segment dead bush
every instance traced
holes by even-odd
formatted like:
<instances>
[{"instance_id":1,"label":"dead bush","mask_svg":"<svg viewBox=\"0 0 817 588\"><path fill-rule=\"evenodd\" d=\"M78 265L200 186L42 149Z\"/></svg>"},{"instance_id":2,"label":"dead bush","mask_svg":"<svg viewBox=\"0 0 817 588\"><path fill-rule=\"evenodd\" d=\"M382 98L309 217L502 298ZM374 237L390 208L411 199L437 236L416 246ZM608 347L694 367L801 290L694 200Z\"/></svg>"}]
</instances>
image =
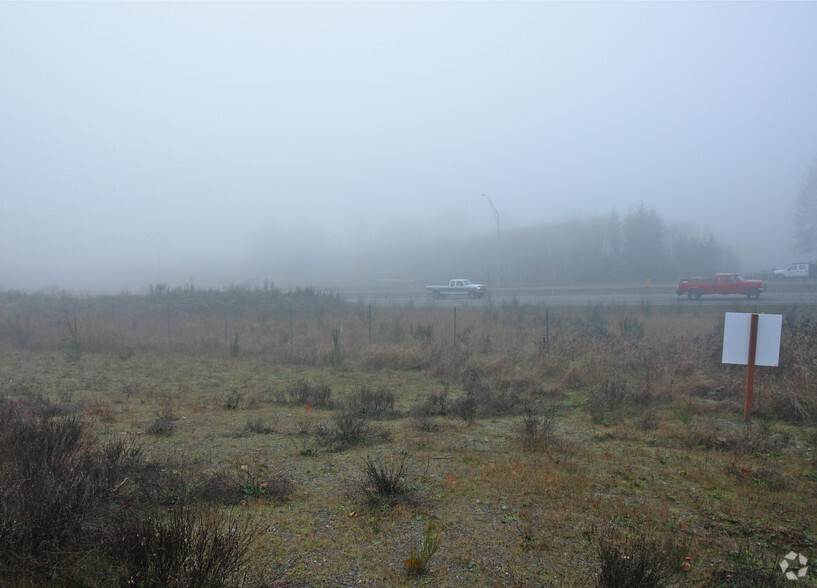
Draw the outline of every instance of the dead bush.
<instances>
[{"instance_id":1,"label":"dead bush","mask_svg":"<svg viewBox=\"0 0 817 588\"><path fill-rule=\"evenodd\" d=\"M672 536L661 538L646 532L632 535L621 529L612 526L603 530L598 538L597 552L600 563L600 568L597 578L597 587L602 588L656 588L672 585L680 575L683 558L687 555L685 544Z\"/></svg>"},{"instance_id":2,"label":"dead bush","mask_svg":"<svg viewBox=\"0 0 817 588\"><path fill-rule=\"evenodd\" d=\"M588 398L585 404L585 409L592 418L594 422L599 422L605 419L616 417L615 412L621 407L627 393L627 389L626 384L616 378L608 378L595 389Z\"/></svg>"}]
</instances>

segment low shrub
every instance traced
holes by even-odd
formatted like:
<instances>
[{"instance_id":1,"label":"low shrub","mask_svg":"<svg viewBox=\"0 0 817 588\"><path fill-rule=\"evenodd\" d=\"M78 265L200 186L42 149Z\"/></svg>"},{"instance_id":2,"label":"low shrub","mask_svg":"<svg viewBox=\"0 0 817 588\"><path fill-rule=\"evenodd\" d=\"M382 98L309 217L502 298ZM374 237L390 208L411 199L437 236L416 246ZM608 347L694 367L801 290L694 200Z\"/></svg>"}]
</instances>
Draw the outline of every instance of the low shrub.
<instances>
[{"instance_id":1,"label":"low shrub","mask_svg":"<svg viewBox=\"0 0 817 588\"><path fill-rule=\"evenodd\" d=\"M279 402L289 404L296 404L328 408L332 408L331 399L332 392L331 387L327 384L320 384L316 385L306 382L300 382L287 388L276 395Z\"/></svg>"},{"instance_id":2,"label":"low shrub","mask_svg":"<svg viewBox=\"0 0 817 588\"><path fill-rule=\"evenodd\" d=\"M373 503L392 505L407 497L407 487L404 478L406 472L405 459L401 459L398 463L385 462L378 458L365 457L364 462L364 469L365 479L363 485L364 492Z\"/></svg>"},{"instance_id":3,"label":"low shrub","mask_svg":"<svg viewBox=\"0 0 817 588\"><path fill-rule=\"evenodd\" d=\"M152 516L128 517L122 520L115 536L111 536L111 553L118 563L120 583L141 586L164 586L175 587L198 586L222 586L235 584L235 574L247 563L250 545L258 533L250 527L248 520L203 507L174 508L173 510Z\"/></svg>"},{"instance_id":4,"label":"low shrub","mask_svg":"<svg viewBox=\"0 0 817 588\"><path fill-rule=\"evenodd\" d=\"M245 426L245 431L250 433L259 434L271 434L275 432L275 429L273 425L259 416L258 418L248 420Z\"/></svg>"},{"instance_id":5,"label":"low shrub","mask_svg":"<svg viewBox=\"0 0 817 588\"><path fill-rule=\"evenodd\" d=\"M329 443L334 444L336 450L341 450L351 446L363 444L390 437L388 431L372 424L368 414L361 413L358 407L353 403L347 402L333 416L331 428L323 428L317 432Z\"/></svg>"},{"instance_id":6,"label":"low shrub","mask_svg":"<svg viewBox=\"0 0 817 588\"><path fill-rule=\"evenodd\" d=\"M600 564L600 568L597 578L597 587L602 588L656 588L671 585L681 575L683 558L686 554L686 546L671 536L662 538L643 532L632 535L621 529L611 526L602 531L597 542L597 552Z\"/></svg>"},{"instance_id":7,"label":"low shrub","mask_svg":"<svg viewBox=\"0 0 817 588\"><path fill-rule=\"evenodd\" d=\"M615 378L608 378L595 388L585 403L585 409L592 418L594 422L599 422L605 419L615 416L615 412L620 408L627 394L627 389L626 384Z\"/></svg>"},{"instance_id":8,"label":"low shrub","mask_svg":"<svg viewBox=\"0 0 817 588\"><path fill-rule=\"evenodd\" d=\"M556 439L556 418L557 414L554 408L542 410L530 405L524 408L523 414L516 424L517 431L521 442L526 449L538 449L553 443Z\"/></svg>"},{"instance_id":9,"label":"low shrub","mask_svg":"<svg viewBox=\"0 0 817 588\"><path fill-rule=\"evenodd\" d=\"M348 400L348 405L353 408L358 410L361 414L366 414L377 418L388 415L394 412L395 395L393 391L386 389L372 389L368 387L364 387L355 391Z\"/></svg>"}]
</instances>

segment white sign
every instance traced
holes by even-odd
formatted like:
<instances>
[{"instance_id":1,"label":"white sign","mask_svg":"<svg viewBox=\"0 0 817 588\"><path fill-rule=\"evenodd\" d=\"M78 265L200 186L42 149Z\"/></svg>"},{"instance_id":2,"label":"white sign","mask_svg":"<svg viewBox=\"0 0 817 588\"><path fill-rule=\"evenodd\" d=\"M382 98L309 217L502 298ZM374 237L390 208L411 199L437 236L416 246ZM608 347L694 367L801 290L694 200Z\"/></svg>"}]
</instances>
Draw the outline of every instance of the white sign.
<instances>
[{"instance_id":1,"label":"white sign","mask_svg":"<svg viewBox=\"0 0 817 588\"><path fill-rule=\"evenodd\" d=\"M722 363L748 365L750 332L751 328L751 313L727 313L725 315ZM778 366L781 334L782 330L782 315L770 314L758 314L757 343L755 357L755 366Z\"/></svg>"}]
</instances>

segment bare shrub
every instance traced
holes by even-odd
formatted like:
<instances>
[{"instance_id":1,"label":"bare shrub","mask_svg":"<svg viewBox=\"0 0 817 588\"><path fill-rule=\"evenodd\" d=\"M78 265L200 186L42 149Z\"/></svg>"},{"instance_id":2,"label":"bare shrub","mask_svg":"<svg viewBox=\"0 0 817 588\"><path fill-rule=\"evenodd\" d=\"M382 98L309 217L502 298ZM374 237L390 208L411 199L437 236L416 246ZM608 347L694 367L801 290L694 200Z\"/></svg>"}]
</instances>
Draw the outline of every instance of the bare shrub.
<instances>
[{"instance_id":1,"label":"bare shrub","mask_svg":"<svg viewBox=\"0 0 817 588\"><path fill-rule=\"evenodd\" d=\"M331 397L332 393L331 388L328 384L320 384L316 385L303 381L289 387L280 396L280 400L284 403L306 405L319 407L331 408Z\"/></svg>"},{"instance_id":2,"label":"bare shrub","mask_svg":"<svg viewBox=\"0 0 817 588\"><path fill-rule=\"evenodd\" d=\"M234 389L229 392L224 400L223 407L228 410L237 410L241 405L243 400L243 396L238 390Z\"/></svg>"},{"instance_id":3,"label":"bare shrub","mask_svg":"<svg viewBox=\"0 0 817 588\"><path fill-rule=\"evenodd\" d=\"M433 417L445 415L449 413L449 406L448 397L449 387L446 382L443 391L431 393L424 401L410 409L409 414L415 421L416 425L420 430L429 431L434 428L433 421Z\"/></svg>"},{"instance_id":4,"label":"bare shrub","mask_svg":"<svg viewBox=\"0 0 817 588\"><path fill-rule=\"evenodd\" d=\"M146 432L153 435L162 436L168 436L173 434L177 427L178 416L175 415L169 403L166 402L161 410L156 413L156 418L146 426Z\"/></svg>"},{"instance_id":5,"label":"bare shrub","mask_svg":"<svg viewBox=\"0 0 817 588\"><path fill-rule=\"evenodd\" d=\"M394 412L395 395L393 391L384 388L378 389L374 389L364 386L353 393L347 401L347 406L356 409L362 414L366 414L375 417L380 417L385 416Z\"/></svg>"},{"instance_id":6,"label":"bare shrub","mask_svg":"<svg viewBox=\"0 0 817 588\"><path fill-rule=\"evenodd\" d=\"M369 415L361 413L357 406L347 402L333 416L331 428L325 428L318 431L327 441L334 444L336 449L340 450L351 446L364 444L380 439L388 438L389 434L385 429L372 425Z\"/></svg>"},{"instance_id":7,"label":"bare shrub","mask_svg":"<svg viewBox=\"0 0 817 588\"><path fill-rule=\"evenodd\" d=\"M364 460L364 471L365 479L363 483L363 491L370 501L380 504L393 505L399 501L407 499L408 495L408 488L404 479L406 470L404 457L397 463L385 462L379 458L372 458L367 456Z\"/></svg>"},{"instance_id":8,"label":"bare shrub","mask_svg":"<svg viewBox=\"0 0 817 588\"><path fill-rule=\"evenodd\" d=\"M650 408L634 418L634 423L637 428L643 431L648 431L657 429L661 423L661 419L658 413L655 409Z\"/></svg>"},{"instance_id":9,"label":"bare shrub","mask_svg":"<svg viewBox=\"0 0 817 588\"><path fill-rule=\"evenodd\" d=\"M173 509L167 513L150 516L124 518L116 535L110 538L112 544L111 551L121 566L120 575L122 583L150 586L224 586L232 583L236 573L247 563L251 544L257 534L250 526L248 520L202 507Z\"/></svg>"},{"instance_id":10,"label":"bare shrub","mask_svg":"<svg viewBox=\"0 0 817 588\"><path fill-rule=\"evenodd\" d=\"M556 410L553 408L545 410L541 410L529 405L525 407L522 417L517 421L516 426L520 440L525 448L532 449L536 449L555 442L556 418Z\"/></svg>"},{"instance_id":11,"label":"bare shrub","mask_svg":"<svg viewBox=\"0 0 817 588\"><path fill-rule=\"evenodd\" d=\"M598 536L597 549L600 566L597 582L598 588L656 588L671 585L681 573L681 564L687 548L671 536L662 539L646 533L631 535L616 527L608 527Z\"/></svg>"},{"instance_id":12,"label":"bare shrub","mask_svg":"<svg viewBox=\"0 0 817 588\"><path fill-rule=\"evenodd\" d=\"M87 422L76 416L42 417L31 411L23 404L4 402L0 404L0 571L0 585L3 578L10 579L46 577L78 557L99 550L99 544L88 530L104 528L106 507L120 494L129 470L141 461L141 451L121 440L96 448Z\"/></svg>"},{"instance_id":13,"label":"bare shrub","mask_svg":"<svg viewBox=\"0 0 817 588\"><path fill-rule=\"evenodd\" d=\"M595 389L585 403L585 409L590 415L594 422L599 422L612 416L612 413L620 408L627 392L626 385L617 378L608 378Z\"/></svg>"},{"instance_id":14,"label":"bare shrub","mask_svg":"<svg viewBox=\"0 0 817 588\"><path fill-rule=\"evenodd\" d=\"M477 413L477 401L473 394L466 393L450 402L450 411L452 415L468 423L472 423L476 419Z\"/></svg>"},{"instance_id":15,"label":"bare shrub","mask_svg":"<svg viewBox=\"0 0 817 588\"><path fill-rule=\"evenodd\" d=\"M271 434L275 432L274 424L272 424L260 417L248 420L245 426L245 431L256 434Z\"/></svg>"}]
</instances>

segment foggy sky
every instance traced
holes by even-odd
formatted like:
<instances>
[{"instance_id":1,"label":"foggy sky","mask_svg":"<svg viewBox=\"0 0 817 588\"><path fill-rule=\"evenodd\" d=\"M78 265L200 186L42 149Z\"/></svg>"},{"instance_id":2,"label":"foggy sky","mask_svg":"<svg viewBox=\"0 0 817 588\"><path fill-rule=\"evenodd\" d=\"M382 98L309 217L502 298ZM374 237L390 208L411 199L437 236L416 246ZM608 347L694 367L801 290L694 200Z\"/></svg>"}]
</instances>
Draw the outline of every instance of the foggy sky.
<instances>
[{"instance_id":1,"label":"foggy sky","mask_svg":"<svg viewBox=\"0 0 817 588\"><path fill-rule=\"evenodd\" d=\"M804 256L792 250L794 204L804 173L817 154L817 3L334 2L0 3L0 289L37 289L52 286L114 291L162 281L173 286L189 280L216 286L258 277L317 280L327 261L354 271L358 251L378 252L398 242L423 242L434 235L497 231L485 194L495 203L503 230L648 205L668 221L706 226L740 255L742 272L783 266Z\"/></svg>"}]
</instances>

